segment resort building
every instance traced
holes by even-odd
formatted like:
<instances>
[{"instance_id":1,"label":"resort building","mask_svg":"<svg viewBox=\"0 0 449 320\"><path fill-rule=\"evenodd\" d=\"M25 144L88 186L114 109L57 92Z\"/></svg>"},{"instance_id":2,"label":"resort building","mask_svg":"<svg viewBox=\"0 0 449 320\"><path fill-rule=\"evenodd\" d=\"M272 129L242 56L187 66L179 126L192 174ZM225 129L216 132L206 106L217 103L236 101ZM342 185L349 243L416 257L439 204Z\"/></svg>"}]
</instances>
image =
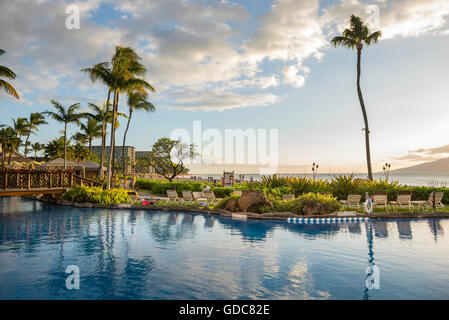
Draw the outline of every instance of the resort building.
<instances>
[{"instance_id":1,"label":"resort building","mask_svg":"<svg viewBox=\"0 0 449 320\"><path fill-rule=\"evenodd\" d=\"M136 154L135 147L133 146L125 146L126 168L126 174L130 174L134 173L134 167L133 165L136 159ZM122 158L123 152L123 146L115 146L114 151L114 157L116 162L115 164L116 168L121 167L123 162ZM99 158L101 155L101 146L92 146L92 151L98 155ZM110 151L110 147L106 145L105 150L105 159L107 159Z\"/></svg>"}]
</instances>

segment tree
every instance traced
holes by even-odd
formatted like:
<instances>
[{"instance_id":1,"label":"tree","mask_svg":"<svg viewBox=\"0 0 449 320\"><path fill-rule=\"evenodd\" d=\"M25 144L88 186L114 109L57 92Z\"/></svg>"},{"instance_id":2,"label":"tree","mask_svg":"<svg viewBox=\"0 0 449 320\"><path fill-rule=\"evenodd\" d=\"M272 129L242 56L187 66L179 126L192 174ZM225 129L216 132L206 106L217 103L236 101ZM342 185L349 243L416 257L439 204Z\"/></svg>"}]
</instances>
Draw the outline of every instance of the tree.
<instances>
[{"instance_id":1,"label":"tree","mask_svg":"<svg viewBox=\"0 0 449 320\"><path fill-rule=\"evenodd\" d=\"M134 110L142 110L148 112L154 112L155 108L153 104L147 100L147 95L139 92L128 92L128 105L129 111L128 116L128 120L123 139L122 157L123 161L123 174L124 176L126 173L125 148L126 144L126 138L130 123L132 116Z\"/></svg>"},{"instance_id":2,"label":"tree","mask_svg":"<svg viewBox=\"0 0 449 320\"><path fill-rule=\"evenodd\" d=\"M146 73L146 69L139 61L141 59L131 47L120 47L118 46L111 62L112 68L113 83L112 88L114 90L113 109L110 147L110 151L108 165L107 188L109 189L113 166L115 139L116 121L117 117L120 92L134 90L142 93L146 93L145 88L154 91L154 88L147 82L143 79L135 77L137 76L141 76Z\"/></svg>"},{"instance_id":3,"label":"tree","mask_svg":"<svg viewBox=\"0 0 449 320\"><path fill-rule=\"evenodd\" d=\"M26 118L22 118L20 117L16 119L12 119L13 123L13 126L12 126L16 134L16 136L19 140L19 142L15 150L17 150L18 151L20 146L22 143L22 136L26 136L29 134L29 130Z\"/></svg>"},{"instance_id":4,"label":"tree","mask_svg":"<svg viewBox=\"0 0 449 320\"><path fill-rule=\"evenodd\" d=\"M15 89L11 84L6 81L2 79L0 79L0 89L4 90L6 93L16 98L17 99L19 99L19 95ZM4 77L10 79L15 79L16 75L13 71L8 68L4 66L0 65L0 77ZM4 50L0 49L0 55L2 55L6 52Z\"/></svg>"},{"instance_id":5,"label":"tree","mask_svg":"<svg viewBox=\"0 0 449 320\"><path fill-rule=\"evenodd\" d=\"M98 122L95 118L96 117L91 117L87 120L87 124L81 123L80 126L81 132L87 139L89 151L89 157L88 155L89 160L91 159L92 151L92 142L94 138L102 137L102 124Z\"/></svg>"},{"instance_id":6,"label":"tree","mask_svg":"<svg viewBox=\"0 0 449 320\"><path fill-rule=\"evenodd\" d=\"M378 41L382 35L381 31L378 31L371 33L367 25L363 22L361 18L353 15L350 16L350 25L349 29L345 29L342 34L342 36L337 36L332 39L331 42L336 48L339 45L346 47L353 50L357 49L357 90L359 101L362 111L365 127L363 130L365 131L365 140L368 175L369 180L373 180L371 163L371 159L369 137L370 132L369 130L367 113L364 102L360 85L361 67L361 54L364 46L368 46Z\"/></svg>"},{"instance_id":7,"label":"tree","mask_svg":"<svg viewBox=\"0 0 449 320\"><path fill-rule=\"evenodd\" d=\"M0 130L0 144L2 151L2 157L1 161L2 167L3 168L5 164L7 154L9 154L9 157L8 164L10 164L11 155L14 151L15 150L17 145L20 145L20 141L15 131L12 127L8 126L3 126Z\"/></svg>"},{"instance_id":8,"label":"tree","mask_svg":"<svg viewBox=\"0 0 449 320\"><path fill-rule=\"evenodd\" d=\"M115 53L110 63L106 62L95 65L94 68L83 69L82 71L88 72L93 81L100 79L108 86L108 100L107 105L108 107L110 94L113 93L111 128L110 147L107 176L107 189L110 189L113 166L116 122L118 113L118 108L120 92L133 89L145 93L145 89L155 90L152 86L143 79L135 77L142 76L146 73L146 68L139 62L140 58L131 47L123 47L117 46Z\"/></svg>"},{"instance_id":9,"label":"tree","mask_svg":"<svg viewBox=\"0 0 449 320\"><path fill-rule=\"evenodd\" d=\"M34 157L36 161L37 158L37 152L39 152L43 150L45 146L45 145L38 142L36 142L31 144L32 151L34 152Z\"/></svg>"},{"instance_id":10,"label":"tree","mask_svg":"<svg viewBox=\"0 0 449 320\"><path fill-rule=\"evenodd\" d=\"M25 120L27 127L27 132L28 130L26 137L24 154L26 158L28 152L28 148L29 144L28 145L29 138L31 134L35 134L38 130L38 126L46 124L48 124L45 120L45 116L40 113L31 113L29 119L25 119Z\"/></svg>"},{"instance_id":11,"label":"tree","mask_svg":"<svg viewBox=\"0 0 449 320\"><path fill-rule=\"evenodd\" d=\"M72 153L71 158L72 159L78 162L83 161L87 159L89 155L89 149L83 144L79 143L75 143L75 144L72 149Z\"/></svg>"},{"instance_id":12,"label":"tree","mask_svg":"<svg viewBox=\"0 0 449 320\"><path fill-rule=\"evenodd\" d=\"M161 175L171 182L178 174L185 174L189 171L183 162L188 159L193 159L196 155L194 144L188 145L183 143L178 140L172 140L168 138L160 138L152 147L152 149L149 154L149 165L154 168L155 172Z\"/></svg>"},{"instance_id":13,"label":"tree","mask_svg":"<svg viewBox=\"0 0 449 320\"><path fill-rule=\"evenodd\" d=\"M64 137L59 137L61 138L54 139L50 141L45 145L44 150L44 154L46 159L50 160L54 159L61 158L66 154L67 148L68 143Z\"/></svg>"},{"instance_id":14,"label":"tree","mask_svg":"<svg viewBox=\"0 0 449 320\"><path fill-rule=\"evenodd\" d=\"M64 123L64 169L67 169L66 163L67 157L67 130L68 124L73 123L80 124L80 120L88 115L84 113L77 113L80 107L80 103L73 104L66 108L58 102L54 100L50 100L57 112L47 111L43 113L49 115L53 119L60 123Z\"/></svg>"}]
</instances>

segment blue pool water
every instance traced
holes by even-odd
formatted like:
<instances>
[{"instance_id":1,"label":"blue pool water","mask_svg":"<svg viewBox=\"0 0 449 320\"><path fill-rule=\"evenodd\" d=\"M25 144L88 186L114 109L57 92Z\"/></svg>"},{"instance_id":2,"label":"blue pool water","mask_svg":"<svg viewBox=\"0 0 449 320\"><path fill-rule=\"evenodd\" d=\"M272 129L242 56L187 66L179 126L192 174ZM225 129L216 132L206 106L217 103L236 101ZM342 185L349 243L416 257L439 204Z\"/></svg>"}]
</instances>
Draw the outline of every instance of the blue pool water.
<instances>
[{"instance_id":1,"label":"blue pool water","mask_svg":"<svg viewBox=\"0 0 449 320\"><path fill-rule=\"evenodd\" d=\"M54 206L17 198L0 198L0 299L449 299L449 220L440 219L375 221L371 223L331 225L297 225L279 221L244 221L202 214L124 210L85 209ZM76 265L80 272L80 290L68 290L66 286L66 267ZM366 289L366 270L369 265L378 270L374 278L375 288Z\"/></svg>"}]
</instances>

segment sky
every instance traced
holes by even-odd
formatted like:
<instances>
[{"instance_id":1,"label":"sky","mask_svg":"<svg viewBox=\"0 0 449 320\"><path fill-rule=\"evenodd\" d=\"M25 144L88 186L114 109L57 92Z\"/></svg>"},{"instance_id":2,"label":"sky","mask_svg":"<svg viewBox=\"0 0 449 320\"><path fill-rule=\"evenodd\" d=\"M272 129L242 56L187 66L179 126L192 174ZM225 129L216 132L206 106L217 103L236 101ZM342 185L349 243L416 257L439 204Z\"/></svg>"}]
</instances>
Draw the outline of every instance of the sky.
<instances>
[{"instance_id":1,"label":"sky","mask_svg":"<svg viewBox=\"0 0 449 320\"><path fill-rule=\"evenodd\" d=\"M87 102L102 104L106 98L107 88L99 82L93 84L80 69L111 59L116 45L131 46L139 54L148 71L145 77L157 90L148 97L157 109L154 113L135 112L126 144L135 146L137 150L148 150L158 138L171 136L175 129L185 129L193 135L194 121L201 121L201 130L216 129L224 136L227 129L256 130L277 130L278 172L290 173L310 171L313 162L319 163L321 172L366 172L363 120L356 89L356 53L348 49L330 46L330 40L344 29L351 14L358 15L368 22L371 30L381 30L383 35L378 43L364 49L362 55L362 86L371 132L371 147L373 170L379 172L386 161L395 169L449 156L447 122L449 118L449 58L449 0L340 0L243 0L239 1L177 0L152 1L148 0L92 0L82 1L28 0L0 0L0 47L7 52L0 57L0 64L11 68L18 76L12 83L19 93L19 101L0 92L0 123L11 124L11 118L26 117L32 112L42 112L51 108L50 100L54 99L65 105L80 103L87 112ZM192 166L192 172L219 172L223 169L233 169L242 173L253 173L253 167L242 164L203 165ZM62 126L52 120L29 140L46 143L60 133ZM65 24L72 12L65 13L70 4L79 8L80 29L68 29ZM125 124L117 132L117 145L121 145ZM120 110L127 113L126 97L121 97ZM70 126L70 134L76 133L77 127Z\"/></svg>"}]
</instances>

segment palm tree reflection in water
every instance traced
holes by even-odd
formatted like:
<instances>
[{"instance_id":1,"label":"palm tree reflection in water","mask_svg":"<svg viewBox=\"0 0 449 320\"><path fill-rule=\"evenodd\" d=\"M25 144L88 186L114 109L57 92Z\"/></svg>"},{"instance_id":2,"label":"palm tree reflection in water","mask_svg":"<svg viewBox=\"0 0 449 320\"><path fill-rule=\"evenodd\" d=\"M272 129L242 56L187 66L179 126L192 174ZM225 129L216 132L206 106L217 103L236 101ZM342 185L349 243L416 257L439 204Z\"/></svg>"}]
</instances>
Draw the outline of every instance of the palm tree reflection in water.
<instances>
[{"instance_id":1,"label":"palm tree reflection in water","mask_svg":"<svg viewBox=\"0 0 449 320\"><path fill-rule=\"evenodd\" d=\"M375 273L374 262L373 239L373 229L372 231L373 226L371 222L370 222L365 225L366 229L366 233L368 245L368 257L369 255L367 271L365 279L365 287L364 291L363 300L369 300L369 290L372 289L373 285L376 280L374 277Z\"/></svg>"}]
</instances>

